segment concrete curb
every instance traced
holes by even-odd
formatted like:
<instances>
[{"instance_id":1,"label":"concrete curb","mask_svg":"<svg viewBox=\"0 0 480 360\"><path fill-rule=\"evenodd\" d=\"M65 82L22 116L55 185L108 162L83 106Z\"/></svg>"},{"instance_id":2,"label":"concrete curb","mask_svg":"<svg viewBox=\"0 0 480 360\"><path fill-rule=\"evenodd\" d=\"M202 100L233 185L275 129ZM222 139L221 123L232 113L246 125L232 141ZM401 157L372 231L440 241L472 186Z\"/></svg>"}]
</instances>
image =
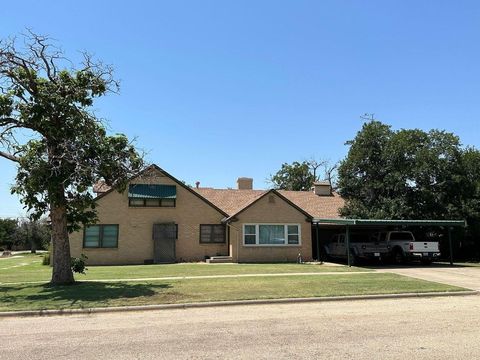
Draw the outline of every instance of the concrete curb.
<instances>
[{"instance_id":1,"label":"concrete curb","mask_svg":"<svg viewBox=\"0 0 480 360\"><path fill-rule=\"evenodd\" d=\"M22 311L0 312L0 318L13 317L42 316L70 315L104 313L142 311L199 308L225 306L256 305L273 304L307 303L314 302L348 301L357 300L391 299L402 298L418 298L479 295L480 291L467 291L445 292L412 293L364 295L350 296L319 297L303 298L291 298L273 299L251 300L219 301L194 303L151 305L115 307L76 309L48 310Z\"/></svg>"}]
</instances>

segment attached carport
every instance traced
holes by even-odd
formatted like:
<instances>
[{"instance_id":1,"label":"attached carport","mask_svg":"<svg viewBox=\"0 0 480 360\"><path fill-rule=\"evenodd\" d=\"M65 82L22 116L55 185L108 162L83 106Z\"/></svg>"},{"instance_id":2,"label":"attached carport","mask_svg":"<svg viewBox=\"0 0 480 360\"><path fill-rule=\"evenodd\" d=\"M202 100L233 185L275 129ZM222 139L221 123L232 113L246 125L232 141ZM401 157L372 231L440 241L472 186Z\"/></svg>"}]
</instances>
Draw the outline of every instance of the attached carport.
<instances>
[{"instance_id":1,"label":"attached carport","mask_svg":"<svg viewBox=\"0 0 480 360\"><path fill-rule=\"evenodd\" d=\"M389 227L442 227L448 229L448 237L450 265L453 265L453 240L452 229L455 227L466 227L466 220L389 220L367 219L328 219L314 218L312 221L312 226L315 230L316 251L317 260L320 260L320 250L321 246L319 233L322 226L334 226L343 228L345 232L346 248L350 250L350 233L351 229L370 227L374 228ZM351 265L350 251L347 251L347 261L349 267Z\"/></svg>"}]
</instances>

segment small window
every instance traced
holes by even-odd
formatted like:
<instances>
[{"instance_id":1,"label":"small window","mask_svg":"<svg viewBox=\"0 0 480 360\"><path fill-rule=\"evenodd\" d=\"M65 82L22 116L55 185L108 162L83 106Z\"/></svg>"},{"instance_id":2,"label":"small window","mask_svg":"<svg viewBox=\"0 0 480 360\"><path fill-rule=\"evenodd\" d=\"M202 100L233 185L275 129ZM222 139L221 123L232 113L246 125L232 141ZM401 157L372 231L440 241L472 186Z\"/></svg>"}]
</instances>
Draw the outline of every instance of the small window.
<instances>
[{"instance_id":1,"label":"small window","mask_svg":"<svg viewBox=\"0 0 480 360\"><path fill-rule=\"evenodd\" d=\"M170 199L164 198L166 199L147 198L143 199L144 198L130 198L129 201L129 206L132 207L175 207L176 205L176 199Z\"/></svg>"},{"instance_id":2,"label":"small window","mask_svg":"<svg viewBox=\"0 0 480 360\"><path fill-rule=\"evenodd\" d=\"M249 245L253 244L252 245L256 243L256 226L254 225L245 225L244 230L244 240L245 244Z\"/></svg>"},{"instance_id":3,"label":"small window","mask_svg":"<svg viewBox=\"0 0 480 360\"><path fill-rule=\"evenodd\" d=\"M119 225L92 225L90 226L86 226L84 232L84 248L118 248L118 233Z\"/></svg>"},{"instance_id":4,"label":"small window","mask_svg":"<svg viewBox=\"0 0 480 360\"><path fill-rule=\"evenodd\" d=\"M129 205L133 207L137 206L142 207L144 206L144 199L132 198L130 199L129 200Z\"/></svg>"},{"instance_id":5,"label":"small window","mask_svg":"<svg viewBox=\"0 0 480 360\"><path fill-rule=\"evenodd\" d=\"M161 207L175 207L176 205L176 200L174 199L161 199Z\"/></svg>"},{"instance_id":6,"label":"small window","mask_svg":"<svg viewBox=\"0 0 480 360\"><path fill-rule=\"evenodd\" d=\"M145 199L145 206L148 207L159 207L160 205L160 200L158 199Z\"/></svg>"},{"instance_id":7,"label":"small window","mask_svg":"<svg viewBox=\"0 0 480 360\"><path fill-rule=\"evenodd\" d=\"M200 243L225 243L225 226L222 224L200 224Z\"/></svg>"},{"instance_id":8,"label":"small window","mask_svg":"<svg viewBox=\"0 0 480 360\"><path fill-rule=\"evenodd\" d=\"M288 244L299 244L299 226L297 225L289 225L287 226L288 232Z\"/></svg>"}]
</instances>

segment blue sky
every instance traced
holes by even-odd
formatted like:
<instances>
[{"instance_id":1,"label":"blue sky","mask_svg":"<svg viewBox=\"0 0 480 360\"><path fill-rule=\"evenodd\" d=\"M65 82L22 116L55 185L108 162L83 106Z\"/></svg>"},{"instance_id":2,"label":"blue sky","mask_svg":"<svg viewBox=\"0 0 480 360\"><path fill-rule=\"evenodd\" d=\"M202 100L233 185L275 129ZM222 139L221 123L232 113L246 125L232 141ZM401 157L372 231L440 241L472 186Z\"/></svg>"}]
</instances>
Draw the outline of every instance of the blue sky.
<instances>
[{"instance_id":1,"label":"blue sky","mask_svg":"<svg viewBox=\"0 0 480 360\"><path fill-rule=\"evenodd\" d=\"M278 1L181 1L80 1L23 1L21 7L13 1L5 2L0 10L0 37L18 34L28 27L41 34L48 34L58 40L70 58L77 59L79 50L88 50L104 61L113 64L121 84L121 92L98 101L95 106L98 115L107 119L112 132L121 132L137 139L138 146L148 152L147 159L188 183L201 182L201 186L234 187L238 176L253 176L255 188L267 188L266 178L279 169L282 163L314 157L336 161L344 157L348 149L343 143L355 136L362 124L361 113L375 113L376 118L398 128L444 129L456 133L466 145L480 146L480 4L476 1ZM15 168L9 161L0 159L0 216L15 216L24 213L18 199L10 194L9 189L14 180Z\"/></svg>"}]
</instances>

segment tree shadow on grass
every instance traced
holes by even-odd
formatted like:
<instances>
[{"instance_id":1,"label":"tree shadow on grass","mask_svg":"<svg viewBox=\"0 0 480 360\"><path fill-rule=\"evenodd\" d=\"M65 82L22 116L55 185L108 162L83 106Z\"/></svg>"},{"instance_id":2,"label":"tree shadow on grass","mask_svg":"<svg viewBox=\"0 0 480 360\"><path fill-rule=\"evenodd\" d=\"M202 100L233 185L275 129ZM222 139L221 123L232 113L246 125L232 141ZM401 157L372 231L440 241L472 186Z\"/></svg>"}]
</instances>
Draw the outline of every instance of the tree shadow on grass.
<instances>
[{"instance_id":1,"label":"tree shadow on grass","mask_svg":"<svg viewBox=\"0 0 480 360\"><path fill-rule=\"evenodd\" d=\"M57 308L73 307L108 306L113 302L120 306L119 302L123 299L130 299L163 295L166 289L172 288L170 284L166 283L152 284L153 283L101 282L78 282L72 285L53 286L49 284L6 286L0 286L0 298L3 304L15 306L21 303L31 303L36 308Z\"/></svg>"}]
</instances>

